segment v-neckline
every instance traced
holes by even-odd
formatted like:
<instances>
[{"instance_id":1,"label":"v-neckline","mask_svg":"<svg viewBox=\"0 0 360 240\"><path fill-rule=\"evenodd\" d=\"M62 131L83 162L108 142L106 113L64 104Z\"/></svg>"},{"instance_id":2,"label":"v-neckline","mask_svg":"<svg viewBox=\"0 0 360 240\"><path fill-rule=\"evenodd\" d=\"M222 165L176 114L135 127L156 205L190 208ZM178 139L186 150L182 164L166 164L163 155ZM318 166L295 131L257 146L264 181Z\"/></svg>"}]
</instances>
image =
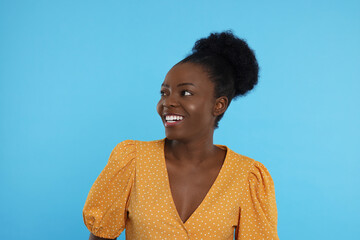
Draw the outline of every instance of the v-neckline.
<instances>
[{"instance_id":1,"label":"v-neckline","mask_svg":"<svg viewBox=\"0 0 360 240\"><path fill-rule=\"evenodd\" d=\"M226 149L226 153L224 161L220 170L215 180L208 191L205 196L197 207L187 219L184 223L182 219L181 218L179 213L177 210L173 196L171 190L169 176L166 163L165 154L165 141L166 137L162 140L161 149L162 147L161 155L162 159L160 160L162 161L166 184L166 186L169 198L172 206L179 221L185 226L194 216L196 214L200 211L202 207L210 196L216 187L217 187L218 183L222 177L224 170L227 166L228 162L228 158L230 150L227 146L215 144L215 146L219 147L223 149L225 148Z\"/></svg>"}]
</instances>

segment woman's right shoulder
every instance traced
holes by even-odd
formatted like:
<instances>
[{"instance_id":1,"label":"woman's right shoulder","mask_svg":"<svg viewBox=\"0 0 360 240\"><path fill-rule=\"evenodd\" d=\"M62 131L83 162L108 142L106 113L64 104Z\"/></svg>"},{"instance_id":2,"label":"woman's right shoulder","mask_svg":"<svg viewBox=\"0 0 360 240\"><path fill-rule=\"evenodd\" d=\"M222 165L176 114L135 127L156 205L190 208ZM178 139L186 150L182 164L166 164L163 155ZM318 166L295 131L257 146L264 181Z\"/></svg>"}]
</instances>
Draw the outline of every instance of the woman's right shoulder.
<instances>
[{"instance_id":1,"label":"woman's right shoulder","mask_svg":"<svg viewBox=\"0 0 360 240\"><path fill-rule=\"evenodd\" d=\"M126 140L124 140L118 143L115 148L121 149L125 148L130 147L130 148L135 146L136 142L136 140L128 139Z\"/></svg>"},{"instance_id":2,"label":"woman's right shoulder","mask_svg":"<svg viewBox=\"0 0 360 240\"><path fill-rule=\"evenodd\" d=\"M162 146L165 140L165 139L152 140L146 141L141 140L137 140L127 139L129 140L125 140L117 144L118 145L114 148L119 148L117 149L122 150L128 148L134 148L140 150L143 148L151 147Z\"/></svg>"},{"instance_id":3,"label":"woman's right shoulder","mask_svg":"<svg viewBox=\"0 0 360 240\"><path fill-rule=\"evenodd\" d=\"M118 167L122 167L122 166L127 164L130 161L134 160L136 156L136 141L134 140L126 140L119 142L113 149L108 160L108 164L117 165Z\"/></svg>"},{"instance_id":4,"label":"woman's right shoulder","mask_svg":"<svg viewBox=\"0 0 360 240\"><path fill-rule=\"evenodd\" d=\"M151 140L147 141L139 140L127 139L122 141L117 144L117 147L122 147L131 146L129 147L136 145L149 145L160 144L164 142L165 140L166 139Z\"/></svg>"},{"instance_id":5,"label":"woman's right shoulder","mask_svg":"<svg viewBox=\"0 0 360 240\"><path fill-rule=\"evenodd\" d=\"M115 160L119 160L120 156L124 160L135 159L137 155L147 152L150 150L156 150L156 149L160 150L163 148L164 142L165 139L146 141L144 141L128 139L120 142L115 146L110 156L109 160L111 159Z\"/></svg>"}]
</instances>

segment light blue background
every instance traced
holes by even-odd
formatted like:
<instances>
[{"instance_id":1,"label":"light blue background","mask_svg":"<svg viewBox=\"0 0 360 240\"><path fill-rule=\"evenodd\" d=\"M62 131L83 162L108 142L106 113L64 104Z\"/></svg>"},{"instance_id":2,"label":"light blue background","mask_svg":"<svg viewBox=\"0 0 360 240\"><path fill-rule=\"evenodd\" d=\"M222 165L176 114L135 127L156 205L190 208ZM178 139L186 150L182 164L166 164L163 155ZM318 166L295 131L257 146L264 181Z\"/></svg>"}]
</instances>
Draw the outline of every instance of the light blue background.
<instances>
[{"instance_id":1,"label":"light blue background","mask_svg":"<svg viewBox=\"0 0 360 240\"><path fill-rule=\"evenodd\" d=\"M155 108L159 95L160 84L168 70L188 53L197 39L207 36L210 32L231 29L240 37L245 38L256 53L261 68L259 84L249 95L232 103L215 134L215 143L228 145L231 149L260 161L268 168L274 180L278 207L278 231L281 239L356 239L360 235L359 218L360 152L359 148L360 124L359 104L360 48L360 1L354 1L189 1L8 1L0 0L0 117L1 239L87 239L89 233L82 221L82 210L88 191L105 164L114 146L124 139L152 140L164 138L164 130Z\"/></svg>"}]
</instances>

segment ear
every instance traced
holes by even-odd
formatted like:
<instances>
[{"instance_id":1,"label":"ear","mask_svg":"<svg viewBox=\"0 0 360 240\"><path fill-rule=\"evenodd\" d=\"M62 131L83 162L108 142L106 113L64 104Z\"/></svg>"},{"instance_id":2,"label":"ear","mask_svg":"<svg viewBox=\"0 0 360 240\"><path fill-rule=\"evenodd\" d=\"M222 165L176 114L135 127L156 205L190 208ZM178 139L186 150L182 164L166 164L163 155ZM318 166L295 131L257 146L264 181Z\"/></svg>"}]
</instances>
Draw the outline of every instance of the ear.
<instances>
[{"instance_id":1,"label":"ear","mask_svg":"<svg viewBox=\"0 0 360 240\"><path fill-rule=\"evenodd\" d=\"M214 110L213 112L214 116L218 116L224 113L226 110L228 106L228 98L225 96L224 96L217 98L215 101Z\"/></svg>"}]
</instances>

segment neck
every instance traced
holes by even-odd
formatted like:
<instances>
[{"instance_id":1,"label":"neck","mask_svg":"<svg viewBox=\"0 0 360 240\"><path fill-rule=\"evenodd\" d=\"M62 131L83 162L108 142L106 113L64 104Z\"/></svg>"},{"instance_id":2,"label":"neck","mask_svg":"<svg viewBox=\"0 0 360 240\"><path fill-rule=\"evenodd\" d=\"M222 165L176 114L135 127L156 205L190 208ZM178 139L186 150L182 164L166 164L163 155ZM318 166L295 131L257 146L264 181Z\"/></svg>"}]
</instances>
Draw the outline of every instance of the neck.
<instances>
[{"instance_id":1,"label":"neck","mask_svg":"<svg viewBox=\"0 0 360 240\"><path fill-rule=\"evenodd\" d=\"M196 139L186 140L173 140L165 139L165 145L166 153L179 164L184 164L199 165L211 157L215 155L216 151L218 150L216 146L214 146L213 141L213 135Z\"/></svg>"}]
</instances>

